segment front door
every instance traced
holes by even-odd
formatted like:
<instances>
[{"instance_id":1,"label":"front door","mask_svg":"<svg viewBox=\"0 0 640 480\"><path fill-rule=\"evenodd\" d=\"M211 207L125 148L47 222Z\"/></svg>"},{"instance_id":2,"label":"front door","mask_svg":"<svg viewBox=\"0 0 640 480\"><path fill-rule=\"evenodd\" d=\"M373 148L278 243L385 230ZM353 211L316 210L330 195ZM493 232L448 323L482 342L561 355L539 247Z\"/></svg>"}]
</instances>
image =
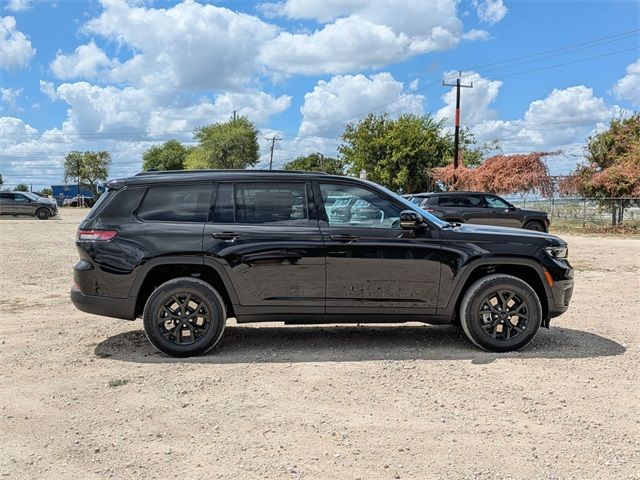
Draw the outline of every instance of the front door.
<instances>
[{"instance_id":1,"label":"front door","mask_svg":"<svg viewBox=\"0 0 640 480\"><path fill-rule=\"evenodd\" d=\"M333 182L319 182L315 188L316 197L323 198L318 210L321 230L326 247L326 313L331 314L434 314L437 302L441 262L440 242L435 230L426 230L420 234L401 229L399 223L400 212L407 207L381 192L347 183ZM330 207L337 202L350 205L349 209Z\"/></svg>"},{"instance_id":2,"label":"front door","mask_svg":"<svg viewBox=\"0 0 640 480\"><path fill-rule=\"evenodd\" d=\"M491 224L497 226L512 227L517 228L521 227L521 221L520 214L514 209L512 209L510 204L498 197L493 195L485 195L486 204L491 211Z\"/></svg>"},{"instance_id":3,"label":"front door","mask_svg":"<svg viewBox=\"0 0 640 480\"><path fill-rule=\"evenodd\" d=\"M204 240L205 262L221 264L231 281L238 299L237 314L324 313L325 277L324 245L322 241L314 208L310 208L311 202L311 184L303 182L282 182L234 182L218 184L209 221L205 228Z\"/></svg>"}]
</instances>

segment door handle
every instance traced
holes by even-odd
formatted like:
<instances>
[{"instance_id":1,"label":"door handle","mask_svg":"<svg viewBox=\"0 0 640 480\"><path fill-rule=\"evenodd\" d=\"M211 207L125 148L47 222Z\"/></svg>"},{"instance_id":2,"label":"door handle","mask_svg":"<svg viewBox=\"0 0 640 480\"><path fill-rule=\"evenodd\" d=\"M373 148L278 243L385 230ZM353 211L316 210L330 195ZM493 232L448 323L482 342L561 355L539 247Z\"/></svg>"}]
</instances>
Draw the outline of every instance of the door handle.
<instances>
[{"instance_id":1,"label":"door handle","mask_svg":"<svg viewBox=\"0 0 640 480\"><path fill-rule=\"evenodd\" d=\"M335 241L346 243L350 243L359 239L360 238L356 235L350 234L334 234L336 235L331 235L330 238Z\"/></svg>"},{"instance_id":2,"label":"door handle","mask_svg":"<svg viewBox=\"0 0 640 480\"><path fill-rule=\"evenodd\" d=\"M213 233L211 234L213 238L222 240L233 241L241 237L242 235L241 233L233 232L216 232L218 233Z\"/></svg>"}]
</instances>

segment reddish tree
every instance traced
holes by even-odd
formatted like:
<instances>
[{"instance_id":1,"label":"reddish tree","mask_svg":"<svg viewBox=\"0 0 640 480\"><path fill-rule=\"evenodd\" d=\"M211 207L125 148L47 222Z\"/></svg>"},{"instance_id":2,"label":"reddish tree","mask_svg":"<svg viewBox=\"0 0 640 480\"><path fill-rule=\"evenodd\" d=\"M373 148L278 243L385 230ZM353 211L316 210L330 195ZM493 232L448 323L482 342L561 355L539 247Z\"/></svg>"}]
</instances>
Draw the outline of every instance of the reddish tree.
<instances>
[{"instance_id":1,"label":"reddish tree","mask_svg":"<svg viewBox=\"0 0 640 480\"><path fill-rule=\"evenodd\" d=\"M452 165L434 169L431 173L436 179L449 186L454 186L458 190L471 190L484 191L499 194L530 193L536 192L546 195L551 194L552 184L546 165L541 159L546 156L557 154L559 152L534 152L527 154L500 155L490 158L476 168L461 167L454 171Z\"/></svg>"}]
</instances>

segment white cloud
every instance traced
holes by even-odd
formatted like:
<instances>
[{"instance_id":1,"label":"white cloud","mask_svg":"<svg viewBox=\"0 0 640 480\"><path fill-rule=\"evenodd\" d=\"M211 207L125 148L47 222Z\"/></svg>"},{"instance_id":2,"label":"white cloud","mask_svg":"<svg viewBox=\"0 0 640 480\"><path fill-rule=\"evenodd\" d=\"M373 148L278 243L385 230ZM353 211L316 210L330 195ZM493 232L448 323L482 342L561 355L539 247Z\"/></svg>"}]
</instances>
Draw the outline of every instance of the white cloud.
<instances>
[{"instance_id":1,"label":"white cloud","mask_svg":"<svg viewBox=\"0 0 640 480\"><path fill-rule=\"evenodd\" d=\"M54 86L52 82L40 80L39 83L40 87L40 91L46 95L50 100L54 101L58 100L57 94Z\"/></svg>"},{"instance_id":2,"label":"white cloud","mask_svg":"<svg viewBox=\"0 0 640 480\"><path fill-rule=\"evenodd\" d=\"M22 88L15 89L9 88L0 87L0 98L3 103L13 110L21 110L17 104L17 99L21 94L23 90Z\"/></svg>"},{"instance_id":3,"label":"white cloud","mask_svg":"<svg viewBox=\"0 0 640 480\"><path fill-rule=\"evenodd\" d=\"M30 0L9 0L4 8L7 10L15 12L22 11L29 9L31 7L30 2L31 4Z\"/></svg>"},{"instance_id":4,"label":"white cloud","mask_svg":"<svg viewBox=\"0 0 640 480\"><path fill-rule=\"evenodd\" d=\"M462 34L461 39L469 41L485 41L491 39L491 35L488 31L480 29L472 29Z\"/></svg>"},{"instance_id":5,"label":"white cloud","mask_svg":"<svg viewBox=\"0 0 640 480\"><path fill-rule=\"evenodd\" d=\"M403 93L403 82L396 81L390 73L380 73L369 77L362 75L341 75L333 77L329 82L319 81L312 92L306 93L301 111L303 118L299 131L300 136L315 136L336 137L343 129L345 124L350 121L364 116L371 111L383 111L392 113L423 113L423 105L424 97L420 95Z\"/></svg>"},{"instance_id":6,"label":"white cloud","mask_svg":"<svg viewBox=\"0 0 640 480\"><path fill-rule=\"evenodd\" d=\"M243 90L261 68L256 61L260 46L275 36L277 29L250 15L234 12L229 9L187 1L168 8L151 8L129 5L123 0L103 0L104 10L100 16L89 21L84 27L85 32L101 35L129 47L137 53L131 58L114 67L111 75L114 80L138 86L151 86L155 88L170 86L194 90L209 89Z\"/></svg>"},{"instance_id":7,"label":"white cloud","mask_svg":"<svg viewBox=\"0 0 640 480\"><path fill-rule=\"evenodd\" d=\"M58 52L55 58L51 64L51 68L56 77L61 79L84 78L90 79L96 77L101 69L111 66L113 63L101 49L92 40L88 44L77 47L73 54L66 55Z\"/></svg>"},{"instance_id":8,"label":"white cloud","mask_svg":"<svg viewBox=\"0 0 640 480\"><path fill-rule=\"evenodd\" d=\"M32 46L30 40L23 33L16 29L16 21L14 17L9 16L5 17L0 17L0 68L9 69L15 69L24 68L35 54L36 50Z\"/></svg>"},{"instance_id":9,"label":"white cloud","mask_svg":"<svg viewBox=\"0 0 640 480\"><path fill-rule=\"evenodd\" d=\"M640 58L637 61L631 64L626 67L626 75L617 82L613 88L613 91L617 98L628 101L636 106L640 106Z\"/></svg>"},{"instance_id":10,"label":"white cloud","mask_svg":"<svg viewBox=\"0 0 640 480\"><path fill-rule=\"evenodd\" d=\"M508 10L502 0L472 0L472 3L477 12L478 18L482 21L489 24L494 24L502 20L506 15Z\"/></svg>"},{"instance_id":11,"label":"white cloud","mask_svg":"<svg viewBox=\"0 0 640 480\"><path fill-rule=\"evenodd\" d=\"M426 52L447 50L456 46L464 35L462 22L457 15L457 2L453 0L436 0L428 3L418 0L397 0L392 8L384 2L333 0L325 2L311 2L304 0L290 0L284 3L263 5L263 11L295 18L314 19L322 22L333 21L310 33L297 33L283 32L263 46L260 59L266 66L289 74L344 73L365 68L378 68ZM466 39L474 40L487 38L479 31L466 33Z\"/></svg>"},{"instance_id":12,"label":"white cloud","mask_svg":"<svg viewBox=\"0 0 640 480\"><path fill-rule=\"evenodd\" d=\"M462 77L462 84L468 84L473 83L473 88L465 88L461 89L461 109L464 125L474 125L486 120L492 120L496 118L497 112L489 107L497 98L502 82L481 77L477 72L463 72ZM456 93L455 88L453 88L443 96L446 106L436 112L436 119L445 119L448 125L452 126L454 121ZM450 83L454 83L452 79L457 76L458 72L450 71L444 73L443 77Z\"/></svg>"},{"instance_id":13,"label":"white cloud","mask_svg":"<svg viewBox=\"0 0 640 480\"><path fill-rule=\"evenodd\" d=\"M185 102L174 99L170 101L144 88L108 86L104 87L90 84L86 82L64 83L51 92L52 85L41 81L41 88L49 97L62 100L68 104L67 117L62 129L66 132L113 135L131 132L191 132L195 127L229 119L234 109L259 125L267 121L270 116L280 113L289 107L291 100L290 96L275 97L263 92L224 93L219 95L212 101L206 98L202 98L194 102Z\"/></svg>"}]
</instances>

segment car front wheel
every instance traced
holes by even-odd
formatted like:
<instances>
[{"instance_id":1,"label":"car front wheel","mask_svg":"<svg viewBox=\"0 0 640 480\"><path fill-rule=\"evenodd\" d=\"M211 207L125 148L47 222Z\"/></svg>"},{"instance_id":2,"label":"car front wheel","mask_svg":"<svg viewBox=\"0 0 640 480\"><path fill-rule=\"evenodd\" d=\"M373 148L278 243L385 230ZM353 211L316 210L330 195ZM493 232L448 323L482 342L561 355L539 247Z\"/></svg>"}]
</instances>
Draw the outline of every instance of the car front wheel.
<instances>
[{"instance_id":1,"label":"car front wheel","mask_svg":"<svg viewBox=\"0 0 640 480\"><path fill-rule=\"evenodd\" d=\"M478 346L484 349L496 352L503 352L517 350L528 344L535 336L540 326L542 318L542 308L536 292L524 281L514 276L503 274L495 274L479 279L468 289L463 298L460 308L460 316L462 328L469 339Z\"/></svg>"},{"instance_id":2,"label":"car front wheel","mask_svg":"<svg viewBox=\"0 0 640 480\"><path fill-rule=\"evenodd\" d=\"M50 210L47 208L39 208L36 212L36 214L37 218L41 220L45 220L49 218L51 214Z\"/></svg>"},{"instance_id":3,"label":"car front wheel","mask_svg":"<svg viewBox=\"0 0 640 480\"><path fill-rule=\"evenodd\" d=\"M143 319L145 333L152 344L163 353L176 357L188 357L203 354L215 346L222 336L226 321L226 308L221 296L211 285L201 280L189 277L183 277L170 280L159 286L149 297L144 308Z\"/></svg>"}]
</instances>

